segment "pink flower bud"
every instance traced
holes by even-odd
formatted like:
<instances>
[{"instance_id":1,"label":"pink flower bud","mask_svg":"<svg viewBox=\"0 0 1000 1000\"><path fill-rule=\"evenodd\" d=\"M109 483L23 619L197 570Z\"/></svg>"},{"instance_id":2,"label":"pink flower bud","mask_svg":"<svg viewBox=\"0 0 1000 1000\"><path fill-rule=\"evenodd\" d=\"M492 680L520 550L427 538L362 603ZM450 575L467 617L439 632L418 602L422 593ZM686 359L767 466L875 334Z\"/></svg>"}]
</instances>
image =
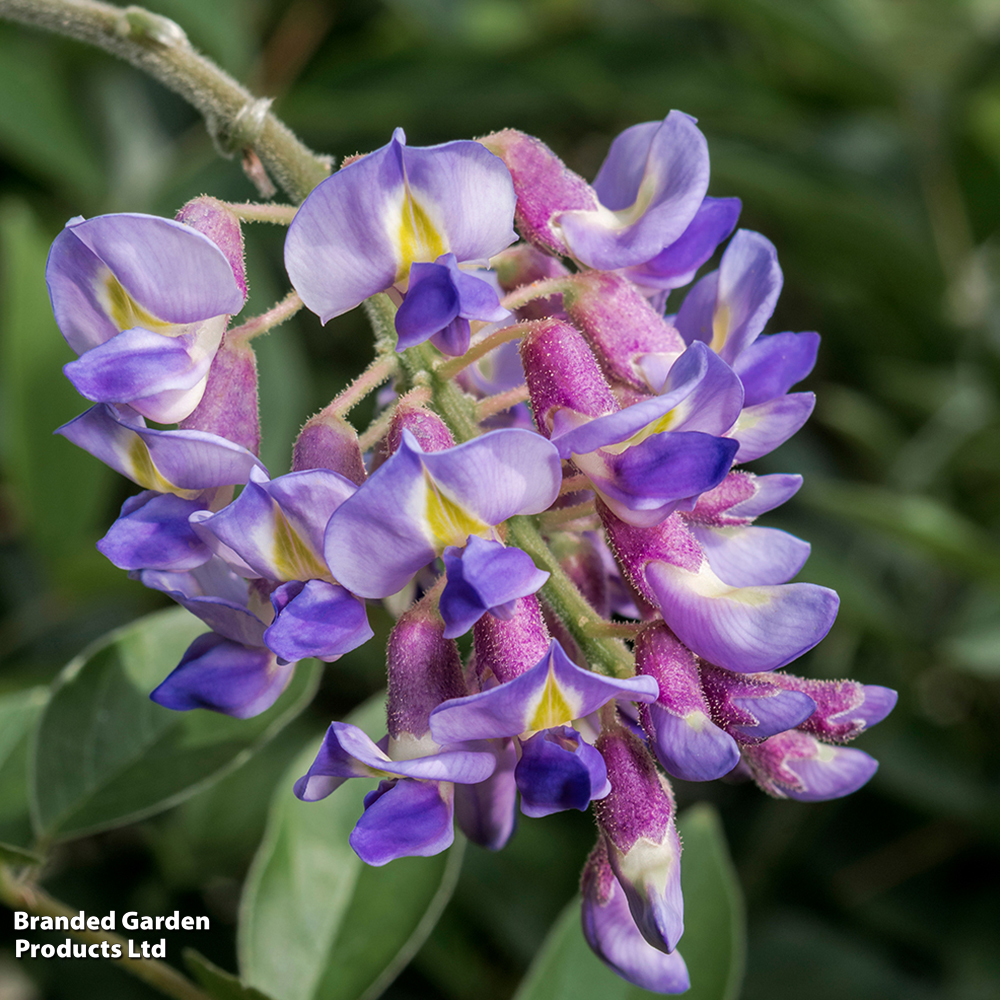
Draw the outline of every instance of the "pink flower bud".
<instances>
[{"instance_id":1,"label":"pink flower bud","mask_svg":"<svg viewBox=\"0 0 1000 1000\"><path fill-rule=\"evenodd\" d=\"M303 427L295 443L293 453L293 472L316 468L330 469L361 486L366 476L363 459L356 431L345 419L335 413L324 410L310 418Z\"/></svg>"},{"instance_id":2,"label":"pink flower bud","mask_svg":"<svg viewBox=\"0 0 1000 1000\"><path fill-rule=\"evenodd\" d=\"M532 595L518 599L513 617L505 620L487 613L478 620L473 628L476 670L482 682L491 675L502 683L512 680L537 664L548 652L550 639L537 598Z\"/></svg>"},{"instance_id":3,"label":"pink flower bud","mask_svg":"<svg viewBox=\"0 0 1000 1000\"><path fill-rule=\"evenodd\" d=\"M616 412L618 406L594 356L581 334L565 321L554 318L542 321L522 339L521 356L536 422L542 433L550 436L558 410L570 410L590 418Z\"/></svg>"},{"instance_id":4,"label":"pink flower bud","mask_svg":"<svg viewBox=\"0 0 1000 1000\"><path fill-rule=\"evenodd\" d=\"M387 652L388 689L387 710L388 731L391 739L398 740L407 734L419 741L429 733L429 716L432 710L448 699L464 697L468 693L464 681L459 651L455 641L444 638L444 623L431 605L421 602L410 609L399 618L390 635Z\"/></svg>"},{"instance_id":5,"label":"pink flower bud","mask_svg":"<svg viewBox=\"0 0 1000 1000\"><path fill-rule=\"evenodd\" d=\"M662 369L664 376L672 360L684 352L686 346L678 331L650 306L648 301L631 281L616 273L594 271L577 275L563 298L565 310L575 326L583 332L596 354L607 377L643 391L658 391L661 386L652 384L640 365L646 355L662 355L656 370Z\"/></svg>"},{"instance_id":6,"label":"pink flower bud","mask_svg":"<svg viewBox=\"0 0 1000 1000\"><path fill-rule=\"evenodd\" d=\"M229 262L238 286L245 297L248 291L244 260L244 245L239 218L222 202L209 196L204 195L187 202L176 215L176 220L197 230L213 241L222 251Z\"/></svg>"},{"instance_id":7,"label":"pink flower bud","mask_svg":"<svg viewBox=\"0 0 1000 1000\"><path fill-rule=\"evenodd\" d=\"M244 447L255 455L259 454L260 438L256 357L250 344L224 340L210 367L203 396L195 410L178 424L181 429L204 431L218 435Z\"/></svg>"},{"instance_id":8,"label":"pink flower bud","mask_svg":"<svg viewBox=\"0 0 1000 1000\"><path fill-rule=\"evenodd\" d=\"M515 221L522 237L543 250L562 256L570 255L570 251L553 219L561 213L570 210L597 211L600 205L592 188L582 177L567 168L557 156L541 141L518 131L509 129L494 133L479 140L488 149L503 160L512 176L516 195Z\"/></svg>"},{"instance_id":9,"label":"pink flower bud","mask_svg":"<svg viewBox=\"0 0 1000 1000\"><path fill-rule=\"evenodd\" d=\"M667 952L673 951L683 931L683 904L680 881L680 842L674 823L674 799L669 783L661 775L643 743L627 729L617 726L602 732L595 745L605 759L612 790L606 797L593 803L598 826L606 840L610 864L627 898L632 916L641 934L654 947Z\"/></svg>"}]
</instances>

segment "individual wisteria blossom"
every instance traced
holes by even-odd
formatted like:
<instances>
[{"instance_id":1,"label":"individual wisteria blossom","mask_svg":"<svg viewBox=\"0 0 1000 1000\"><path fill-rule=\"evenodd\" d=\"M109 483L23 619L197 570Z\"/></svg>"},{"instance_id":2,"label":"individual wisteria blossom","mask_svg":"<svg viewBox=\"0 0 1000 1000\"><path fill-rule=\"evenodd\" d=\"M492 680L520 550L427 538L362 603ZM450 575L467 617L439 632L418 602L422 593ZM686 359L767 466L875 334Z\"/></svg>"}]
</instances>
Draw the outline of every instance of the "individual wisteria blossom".
<instances>
[{"instance_id":1,"label":"individual wisteria blossom","mask_svg":"<svg viewBox=\"0 0 1000 1000\"><path fill-rule=\"evenodd\" d=\"M318 757L294 788L297 795L308 802L327 796L350 777L375 777L381 780L377 789L365 796L365 811L351 835L351 845L368 864L382 865L401 856L433 856L453 843L454 786L484 784L497 767L497 756L489 746L461 741L436 741L429 729L429 718L436 705L464 694L466 688L457 646L444 635L443 624L425 599L400 617L390 638L387 657L389 695L387 707L388 735L377 745L355 725L334 722L329 729ZM476 839L476 829L469 829L468 834Z\"/></svg>"},{"instance_id":2,"label":"individual wisteria blossom","mask_svg":"<svg viewBox=\"0 0 1000 1000\"><path fill-rule=\"evenodd\" d=\"M501 161L477 142L459 141L431 147L408 147L404 131L397 127L389 144L349 163L317 187L303 203L289 229L284 257L290 278L304 303L326 323L379 291L406 293L409 302L396 318L402 348L437 335L438 345L452 353L465 353L467 325L470 318L491 322L506 317L489 282L457 269L461 266L482 266L516 239L512 226L515 198L510 175Z\"/></svg>"},{"instance_id":3,"label":"individual wisteria blossom","mask_svg":"<svg viewBox=\"0 0 1000 1000\"><path fill-rule=\"evenodd\" d=\"M79 392L92 401L129 404L134 410L160 423L174 423L189 415L202 399L211 363L220 345L230 316L243 308L246 292L238 221L218 203L209 230L224 246L187 224L147 215L121 214L72 219L52 245L45 273L55 318L68 344L81 358L65 366L65 372Z\"/></svg>"},{"instance_id":4,"label":"individual wisteria blossom","mask_svg":"<svg viewBox=\"0 0 1000 1000\"><path fill-rule=\"evenodd\" d=\"M570 170L539 140L512 130L427 148L409 147L400 128L383 148L352 159L315 189L293 216L284 250L289 277L301 300L325 322L375 296L376 356L366 373L306 422L291 448L292 472L271 478L258 459L257 369L247 325L224 340L227 319L244 301L241 243L225 207L199 198L175 222L127 215L72 222L53 247L48 274L57 319L80 357L66 372L97 405L58 431L142 487L97 545L113 563L198 616L208 627L151 695L163 707L252 716L274 703L302 658L333 663L372 637L367 604L379 601L396 620L388 640L386 736L377 741L348 722L334 721L295 793L306 802L324 798L350 778L375 779L349 841L372 866L447 850L457 825L474 844L499 851L515 833L518 819L593 808L599 836L581 877L582 932L595 953L620 976L645 989L671 994L687 990L680 844L671 781L752 780L769 795L812 803L851 794L873 777L878 762L849 743L889 715L897 695L886 687L786 673L833 628L839 601L833 590L797 579L810 554L808 542L756 521L796 495L802 476L743 468L793 436L813 410L813 393L792 391L812 371L820 341L816 333L766 332L784 281L774 246L759 233L738 229L739 199L708 196L709 149L693 118L675 111L618 135L592 185ZM375 417L360 435L346 416L361 398L377 391ZM727 239L717 268L695 279ZM465 664L455 641L472 631Z\"/></svg>"},{"instance_id":5,"label":"individual wisteria blossom","mask_svg":"<svg viewBox=\"0 0 1000 1000\"><path fill-rule=\"evenodd\" d=\"M467 549L470 536L496 541L496 527L512 515L537 513L549 507L558 493L561 477L558 455L550 443L534 433L516 429L499 430L443 451L425 452L410 431L404 430L399 448L334 515L326 528L325 549L327 561L336 578L352 592L363 597L386 597L400 590L419 569L450 547L463 550L471 559L462 559L466 579L479 570L482 548ZM502 594L501 605L523 594ZM524 581L539 581L529 567Z\"/></svg>"},{"instance_id":6,"label":"individual wisteria blossom","mask_svg":"<svg viewBox=\"0 0 1000 1000\"><path fill-rule=\"evenodd\" d=\"M523 237L550 252L572 257L591 268L607 270L649 263L683 235L694 220L707 192L709 176L708 145L692 117L674 110L661 122L649 122L631 127L616 138L592 186L570 170L539 140L512 130L492 134L481 141L503 158L510 170L518 196L517 221ZM722 233L708 249L705 259L727 233ZM686 271L698 267L688 263Z\"/></svg>"}]
</instances>

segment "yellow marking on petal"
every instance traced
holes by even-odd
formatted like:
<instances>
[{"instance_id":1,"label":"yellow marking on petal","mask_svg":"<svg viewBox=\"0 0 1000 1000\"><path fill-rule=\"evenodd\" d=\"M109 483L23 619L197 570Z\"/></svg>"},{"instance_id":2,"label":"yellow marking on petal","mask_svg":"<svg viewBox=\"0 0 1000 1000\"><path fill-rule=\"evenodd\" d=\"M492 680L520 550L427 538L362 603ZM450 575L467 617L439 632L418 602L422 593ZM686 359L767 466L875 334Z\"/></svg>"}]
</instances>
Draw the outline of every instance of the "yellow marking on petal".
<instances>
[{"instance_id":1,"label":"yellow marking on petal","mask_svg":"<svg viewBox=\"0 0 1000 1000\"><path fill-rule=\"evenodd\" d=\"M108 271L103 278L102 285L99 289L99 296L106 313L121 331L140 327L152 332L165 333L175 326L154 316L132 298L112 273Z\"/></svg>"},{"instance_id":2,"label":"yellow marking on petal","mask_svg":"<svg viewBox=\"0 0 1000 1000\"><path fill-rule=\"evenodd\" d=\"M575 716L574 712L554 676L553 668L551 662L543 690L533 715L529 721L526 729L536 731L569 724Z\"/></svg>"},{"instance_id":3,"label":"yellow marking on petal","mask_svg":"<svg viewBox=\"0 0 1000 1000\"><path fill-rule=\"evenodd\" d=\"M635 201L628 208L617 210L612 213L617 222L616 228L622 229L634 224L643 216L652 202L657 190L659 180L655 172L647 167L638 189Z\"/></svg>"},{"instance_id":4,"label":"yellow marking on petal","mask_svg":"<svg viewBox=\"0 0 1000 1000\"><path fill-rule=\"evenodd\" d=\"M448 546L465 546L469 536L474 535L488 539L492 537L492 528L474 514L445 493L433 479L428 471L424 469L426 492L425 518L436 543L436 547L442 550Z\"/></svg>"},{"instance_id":5,"label":"yellow marking on petal","mask_svg":"<svg viewBox=\"0 0 1000 1000\"><path fill-rule=\"evenodd\" d=\"M273 562L281 578L288 580L332 579L325 562L319 559L308 544L290 523L278 505L272 501L275 509L275 529L273 555Z\"/></svg>"},{"instance_id":6,"label":"yellow marking on petal","mask_svg":"<svg viewBox=\"0 0 1000 1000\"><path fill-rule=\"evenodd\" d=\"M775 588L758 586L734 587L723 582L708 566L704 564L697 574L684 574L693 577L689 585L694 592L703 597L714 599L724 599L750 606L762 606L770 603L772 599L771 592Z\"/></svg>"},{"instance_id":7,"label":"yellow marking on petal","mask_svg":"<svg viewBox=\"0 0 1000 1000\"><path fill-rule=\"evenodd\" d=\"M679 409L675 407L642 428L626 440L615 444L604 446L601 450L614 455L620 454L630 447L638 445L650 437L668 430L677 421Z\"/></svg>"},{"instance_id":8,"label":"yellow marking on petal","mask_svg":"<svg viewBox=\"0 0 1000 1000\"><path fill-rule=\"evenodd\" d=\"M731 312L728 306L723 302L719 302L714 310L712 324L713 335L710 345L711 349L717 353L721 351L725 343L729 333L731 317Z\"/></svg>"},{"instance_id":9,"label":"yellow marking on petal","mask_svg":"<svg viewBox=\"0 0 1000 1000\"><path fill-rule=\"evenodd\" d=\"M398 237L399 244L400 262L396 277L397 282L407 277L411 262L432 262L448 251L447 242L444 235L438 230L427 211L414 197L408 184L404 184L404 189Z\"/></svg>"},{"instance_id":10,"label":"yellow marking on petal","mask_svg":"<svg viewBox=\"0 0 1000 1000\"><path fill-rule=\"evenodd\" d=\"M135 482L144 488L163 493L171 493L185 499L192 499L198 496L201 491L181 488L165 478L155 465L148 447L139 435L135 435L126 453L126 466Z\"/></svg>"},{"instance_id":11,"label":"yellow marking on petal","mask_svg":"<svg viewBox=\"0 0 1000 1000\"><path fill-rule=\"evenodd\" d=\"M696 732L701 732L709 723L708 716L703 712L699 710L694 710L685 716L684 720L688 726Z\"/></svg>"}]
</instances>

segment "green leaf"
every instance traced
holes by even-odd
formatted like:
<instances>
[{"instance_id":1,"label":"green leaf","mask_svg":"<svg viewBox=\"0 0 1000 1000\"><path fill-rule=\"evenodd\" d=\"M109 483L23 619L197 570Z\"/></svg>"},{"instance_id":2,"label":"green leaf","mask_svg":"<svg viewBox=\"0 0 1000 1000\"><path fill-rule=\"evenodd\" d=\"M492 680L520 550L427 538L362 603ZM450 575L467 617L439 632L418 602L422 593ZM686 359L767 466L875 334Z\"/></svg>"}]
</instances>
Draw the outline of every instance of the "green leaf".
<instances>
[{"instance_id":1,"label":"green leaf","mask_svg":"<svg viewBox=\"0 0 1000 1000\"><path fill-rule=\"evenodd\" d=\"M83 129L77 94L68 80L63 79L65 61L58 59L52 41L30 36L22 29L3 24L0 28L0 92L5 96L0 105L0 148L23 167L39 173L74 200L84 197L92 202L104 192L105 182L101 164L95 152L96 145Z\"/></svg>"},{"instance_id":2,"label":"green leaf","mask_svg":"<svg viewBox=\"0 0 1000 1000\"><path fill-rule=\"evenodd\" d=\"M241 970L244 981L280 1000L373 1000L390 984L423 943L450 897L458 877L464 847L462 843L433 858L401 858L377 869L364 865L349 846L348 837L363 808L363 797L376 783L353 778L325 800L304 804L292 795L292 782L308 769L319 747L311 745L294 764L275 796L268 830L248 877L242 901L238 937ZM384 708L381 696L362 705L347 719L376 739L384 733Z\"/></svg>"},{"instance_id":3,"label":"green leaf","mask_svg":"<svg viewBox=\"0 0 1000 1000\"><path fill-rule=\"evenodd\" d=\"M688 965L692 986L684 995L687 1000L737 1000L743 972L745 940L743 903L718 817L712 807L698 804L685 812L678 822L684 845L681 870L685 904L685 932L678 947ZM661 996L632 985L605 966L591 951L581 932L579 899L572 901L559 917L536 956L513 1000L641 1000Z\"/></svg>"},{"instance_id":4,"label":"green leaf","mask_svg":"<svg viewBox=\"0 0 1000 1000\"><path fill-rule=\"evenodd\" d=\"M17 865L34 864L32 865L42 864L44 860L42 856L36 853L14 845L0 842L0 862L8 864Z\"/></svg>"},{"instance_id":5,"label":"green leaf","mask_svg":"<svg viewBox=\"0 0 1000 1000\"><path fill-rule=\"evenodd\" d=\"M801 492L801 498L815 508L874 529L884 535L896 538L937 561L975 578L992 583L1000 582L1000 548L984 530L944 504L930 497L901 493L871 485L814 479Z\"/></svg>"},{"instance_id":6,"label":"green leaf","mask_svg":"<svg viewBox=\"0 0 1000 1000\"><path fill-rule=\"evenodd\" d=\"M685 903L685 931L679 946L689 969L692 986L686 996L687 1000L736 1000L740 992L745 960L745 912L741 889L729 853L721 823L716 810L708 804L698 804L686 810L677 821L683 844L682 881Z\"/></svg>"},{"instance_id":7,"label":"green leaf","mask_svg":"<svg viewBox=\"0 0 1000 1000\"><path fill-rule=\"evenodd\" d=\"M48 697L48 689L43 686L0 695L0 837L6 841L15 841L21 845L31 841L31 829L28 819L29 805L27 765L30 732Z\"/></svg>"},{"instance_id":8,"label":"green leaf","mask_svg":"<svg viewBox=\"0 0 1000 1000\"><path fill-rule=\"evenodd\" d=\"M182 609L171 609L145 617L104 637L70 663L54 684L52 695L38 727L33 749L32 814L38 835L61 840L132 822L172 806L245 762L310 702L318 680L318 670L313 660L301 664L287 690L267 712L246 721L206 711L175 712L151 702L148 694L173 669L192 640L206 630L204 624Z\"/></svg>"},{"instance_id":9,"label":"green leaf","mask_svg":"<svg viewBox=\"0 0 1000 1000\"><path fill-rule=\"evenodd\" d=\"M270 1000L266 995L255 989L246 986L234 975L218 967L193 948L186 948L182 954L186 966L193 976L209 995L217 1000Z\"/></svg>"}]
</instances>

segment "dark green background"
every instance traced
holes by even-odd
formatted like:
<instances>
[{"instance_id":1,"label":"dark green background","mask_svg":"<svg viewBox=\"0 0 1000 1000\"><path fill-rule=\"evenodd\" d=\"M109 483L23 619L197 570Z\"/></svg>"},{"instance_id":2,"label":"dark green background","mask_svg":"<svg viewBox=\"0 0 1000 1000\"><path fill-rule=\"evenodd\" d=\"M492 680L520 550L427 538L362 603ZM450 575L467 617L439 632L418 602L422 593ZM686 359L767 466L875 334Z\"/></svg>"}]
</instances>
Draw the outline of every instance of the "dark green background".
<instances>
[{"instance_id":1,"label":"dark green background","mask_svg":"<svg viewBox=\"0 0 1000 1000\"><path fill-rule=\"evenodd\" d=\"M815 417L794 440L756 465L758 471L803 472L803 493L764 523L788 528L814 544L803 578L839 589L843 609L828 639L794 669L815 677L852 677L901 691L895 714L858 744L883 763L869 787L847 800L814 806L772 801L748 785L677 785L682 805L704 798L719 805L748 899L750 938L744 1000L989 1000L1000 995L1000 793L995 745L1000 713L1000 115L1000 6L993 0L391 0L376 2L160 0L148 6L180 21L195 44L260 93L277 96L275 109L312 147L339 157L383 145L397 124L420 146L513 126L538 136L590 178L618 130L678 108L698 117L712 153L712 195L743 198L742 225L762 231L777 245L786 286L769 331L815 329L824 334L820 360L807 385L819 396ZM255 195L236 163L218 159L199 120L182 102L119 62L71 42L0 24L0 472L0 692L45 682L90 639L161 603L102 560L92 548L131 489L50 431L83 408L58 371L71 357L47 313L41 268L47 246L68 217L114 211L172 212L200 192L240 201ZM62 847L49 886L86 909L209 912L220 931L191 942L222 965L234 968L232 929L239 886L262 829L269 789L304 742L382 684L379 641L329 669L315 706L267 751L213 792L150 821ZM546 930L570 896L592 836L589 818L574 815L524 823L510 848L495 858L471 848L460 888L431 939L387 996L496 1000L510 995ZM371 356L370 337L356 314L322 327L306 316L260 343L265 460L274 475L286 470L293 433ZM0 993L21 983L20 999L153 996L104 963L16 963L0 949ZM249 229L251 314L265 310L288 286L280 266L281 231L260 226Z\"/></svg>"}]
</instances>

